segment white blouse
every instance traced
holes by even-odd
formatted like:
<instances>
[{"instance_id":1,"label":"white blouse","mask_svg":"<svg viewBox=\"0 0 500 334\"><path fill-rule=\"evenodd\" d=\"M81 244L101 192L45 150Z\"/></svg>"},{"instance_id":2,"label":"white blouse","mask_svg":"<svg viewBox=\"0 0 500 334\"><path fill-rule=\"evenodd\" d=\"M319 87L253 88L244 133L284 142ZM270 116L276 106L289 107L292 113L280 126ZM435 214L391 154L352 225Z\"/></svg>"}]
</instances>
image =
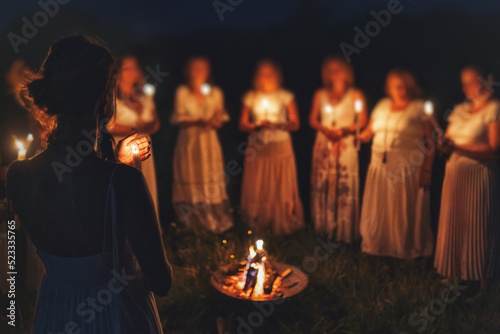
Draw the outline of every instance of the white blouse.
<instances>
[{"instance_id":1,"label":"white blouse","mask_svg":"<svg viewBox=\"0 0 500 334\"><path fill-rule=\"evenodd\" d=\"M471 113L471 104L467 101L456 106L448 118L449 124L446 132L448 137L456 144L461 145L477 143L488 143L488 124L500 120L500 102L497 100L491 100L481 109L475 113Z\"/></svg>"},{"instance_id":2,"label":"white blouse","mask_svg":"<svg viewBox=\"0 0 500 334\"><path fill-rule=\"evenodd\" d=\"M230 120L229 117L224 107L224 99L222 91L217 87L213 86L209 94L204 97L201 101L192 93L188 86L182 85L177 88L175 99L175 108L170 120L171 124L177 124L181 122L192 121L198 121L202 120L207 121L214 117L218 112L223 122Z\"/></svg>"},{"instance_id":3,"label":"white blouse","mask_svg":"<svg viewBox=\"0 0 500 334\"><path fill-rule=\"evenodd\" d=\"M139 115L135 110L130 107L121 99L117 99L116 104L116 123L124 126L128 126L133 128L137 126L138 122L141 121L145 123L151 122L155 119L156 105L155 107L154 99L152 95L143 95L139 97L139 101L142 106L142 111Z\"/></svg>"},{"instance_id":4,"label":"white blouse","mask_svg":"<svg viewBox=\"0 0 500 334\"><path fill-rule=\"evenodd\" d=\"M425 137L424 122L429 119L424 110L424 102L420 100L411 101L405 110L395 112L391 111L391 106L392 102L390 98L383 98L375 107L371 116L372 122L372 129L374 133L372 148L374 151L383 152L393 150L410 150L418 148L417 142Z\"/></svg>"},{"instance_id":5,"label":"white blouse","mask_svg":"<svg viewBox=\"0 0 500 334\"><path fill-rule=\"evenodd\" d=\"M328 93L324 88L321 92L320 109L320 121L323 126L330 128L332 127L337 128L342 128L351 126L354 122L356 117L354 106L353 91L352 89L348 90L339 102L335 105L331 105L329 101Z\"/></svg>"}]
</instances>

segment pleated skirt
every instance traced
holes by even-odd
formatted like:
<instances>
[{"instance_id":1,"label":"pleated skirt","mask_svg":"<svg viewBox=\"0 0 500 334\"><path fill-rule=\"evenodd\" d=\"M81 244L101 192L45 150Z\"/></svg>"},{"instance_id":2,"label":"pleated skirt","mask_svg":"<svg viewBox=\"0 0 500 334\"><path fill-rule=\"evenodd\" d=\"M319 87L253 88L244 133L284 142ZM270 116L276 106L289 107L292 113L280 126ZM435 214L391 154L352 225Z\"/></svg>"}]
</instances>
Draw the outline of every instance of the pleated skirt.
<instances>
[{"instance_id":1,"label":"pleated skirt","mask_svg":"<svg viewBox=\"0 0 500 334\"><path fill-rule=\"evenodd\" d=\"M241 203L242 218L250 227L261 233L270 233L274 235L286 235L294 232L304 227L303 206L299 195L295 157L290 136L284 140L261 143L258 138L259 134L254 133L250 135L245 154L242 188Z\"/></svg>"},{"instance_id":2,"label":"pleated skirt","mask_svg":"<svg viewBox=\"0 0 500 334\"><path fill-rule=\"evenodd\" d=\"M453 153L447 162L442 192L441 206L434 267L442 276L452 278L457 277L464 280L496 279L500 277L500 210L499 181L500 173L498 161L479 161L459 154Z\"/></svg>"}]
</instances>

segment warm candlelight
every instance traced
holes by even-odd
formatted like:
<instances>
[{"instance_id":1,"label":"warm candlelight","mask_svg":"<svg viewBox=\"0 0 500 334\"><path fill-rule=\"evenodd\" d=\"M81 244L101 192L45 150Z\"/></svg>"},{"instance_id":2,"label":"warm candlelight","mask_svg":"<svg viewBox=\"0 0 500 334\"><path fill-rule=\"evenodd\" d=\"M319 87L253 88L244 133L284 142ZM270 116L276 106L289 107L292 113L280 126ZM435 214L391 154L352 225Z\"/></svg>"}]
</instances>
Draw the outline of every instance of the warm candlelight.
<instances>
[{"instance_id":1,"label":"warm candlelight","mask_svg":"<svg viewBox=\"0 0 500 334\"><path fill-rule=\"evenodd\" d=\"M442 136L443 132L436 120L433 116L434 112L434 107L432 102L430 101L426 101L424 104L424 112L428 117L429 121L430 121L437 132L439 136Z\"/></svg>"},{"instance_id":2,"label":"warm candlelight","mask_svg":"<svg viewBox=\"0 0 500 334\"><path fill-rule=\"evenodd\" d=\"M26 150L22 142L18 140L15 140L15 143L18 149L18 156L17 160L24 160L26 157Z\"/></svg>"},{"instance_id":3,"label":"warm candlelight","mask_svg":"<svg viewBox=\"0 0 500 334\"><path fill-rule=\"evenodd\" d=\"M146 83L143 87L143 91L145 95L150 96L154 95L156 91L156 87L152 84Z\"/></svg>"},{"instance_id":4,"label":"warm candlelight","mask_svg":"<svg viewBox=\"0 0 500 334\"><path fill-rule=\"evenodd\" d=\"M139 148L135 145L132 145L132 148L131 148L133 156L133 167L134 167L139 170L143 169L142 168L141 165L141 161L139 152Z\"/></svg>"},{"instance_id":5,"label":"warm candlelight","mask_svg":"<svg viewBox=\"0 0 500 334\"><path fill-rule=\"evenodd\" d=\"M359 152L360 146L360 113L362 112L363 108L363 104L362 100L358 99L357 98L354 102L355 117L356 127L356 148Z\"/></svg>"},{"instance_id":6,"label":"warm candlelight","mask_svg":"<svg viewBox=\"0 0 500 334\"><path fill-rule=\"evenodd\" d=\"M331 114L332 112L332 108L328 103L324 108L324 109L327 114Z\"/></svg>"},{"instance_id":7,"label":"warm candlelight","mask_svg":"<svg viewBox=\"0 0 500 334\"><path fill-rule=\"evenodd\" d=\"M30 145L31 143L34 139L33 135L30 133L29 135L28 133L27 140Z\"/></svg>"},{"instance_id":8,"label":"warm candlelight","mask_svg":"<svg viewBox=\"0 0 500 334\"><path fill-rule=\"evenodd\" d=\"M200 88L200 92L205 96L209 95L211 91L211 87L210 84L206 83L202 84Z\"/></svg>"},{"instance_id":9,"label":"warm candlelight","mask_svg":"<svg viewBox=\"0 0 500 334\"><path fill-rule=\"evenodd\" d=\"M263 109L264 120L268 121L270 103L268 99L264 98L261 102Z\"/></svg>"}]
</instances>

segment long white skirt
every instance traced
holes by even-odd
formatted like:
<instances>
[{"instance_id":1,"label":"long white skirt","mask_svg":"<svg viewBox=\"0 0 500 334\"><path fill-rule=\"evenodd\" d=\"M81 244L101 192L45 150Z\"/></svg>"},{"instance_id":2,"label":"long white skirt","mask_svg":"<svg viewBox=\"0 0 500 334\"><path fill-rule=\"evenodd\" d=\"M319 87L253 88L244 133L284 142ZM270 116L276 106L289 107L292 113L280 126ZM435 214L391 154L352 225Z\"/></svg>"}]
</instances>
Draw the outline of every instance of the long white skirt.
<instances>
[{"instance_id":1,"label":"long white skirt","mask_svg":"<svg viewBox=\"0 0 500 334\"><path fill-rule=\"evenodd\" d=\"M196 230L201 228L216 233L222 233L233 226L232 213L226 191L226 182L222 151L216 130L199 127L181 128L178 136L174 154L174 160L173 201L174 207L180 219L189 226Z\"/></svg>"},{"instance_id":2,"label":"long white skirt","mask_svg":"<svg viewBox=\"0 0 500 334\"><path fill-rule=\"evenodd\" d=\"M458 277L465 280L479 280L485 278L494 279L500 277L500 198L499 194L500 186L500 171L497 161L479 161L454 153L447 162L442 192L442 197L435 260L434 264L440 274L446 277Z\"/></svg>"},{"instance_id":3,"label":"long white skirt","mask_svg":"<svg viewBox=\"0 0 500 334\"><path fill-rule=\"evenodd\" d=\"M433 248L433 239L430 224L430 202L428 189L419 187L420 166L412 165L414 150L395 150L387 152L387 162L383 163L383 153L373 151L366 181L361 216L360 228L362 239L362 251L369 254L406 259L411 259L424 256L431 256Z\"/></svg>"},{"instance_id":4,"label":"long white skirt","mask_svg":"<svg viewBox=\"0 0 500 334\"><path fill-rule=\"evenodd\" d=\"M359 186L358 163L358 153L354 145L354 138L350 136L340 141L332 143L319 131L314 146L311 179L311 211L312 219L316 233L328 235L338 242L350 243L360 238L359 225Z\"/></svg>"}]
</instances>

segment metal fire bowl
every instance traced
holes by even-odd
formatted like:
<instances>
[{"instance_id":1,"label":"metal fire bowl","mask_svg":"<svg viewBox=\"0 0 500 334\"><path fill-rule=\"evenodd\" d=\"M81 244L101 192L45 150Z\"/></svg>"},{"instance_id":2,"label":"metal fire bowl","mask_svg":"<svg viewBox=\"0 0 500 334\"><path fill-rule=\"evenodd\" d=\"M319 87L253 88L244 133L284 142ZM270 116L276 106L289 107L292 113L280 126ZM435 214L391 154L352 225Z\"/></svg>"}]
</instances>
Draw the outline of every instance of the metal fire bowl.
<instances>
[{"instance_id":1,"label":"metal fire bowl","mask_svg":"<svg viewBox=\"0 0 500 334\"><path fill-rule=\"evenodd\" d=\"M290 275L283 279L280 287L278 290L282 292L282 296L276 296L273 291L273 294L261 296L257 298L255 297L245 297L223 288L224 284L223 280L225 276L225 273L230 265L226 265L222 266L211 275L211 283L216 290L223 294L233 298L249 301L260 301L277 300L291 297L303 291L308 286L308 277L303 271L293 266L278 262L273 262L272 264L275 270L279 273L283 273L286 269L291 268L292 272Z\"/></svg>"}]
</instances>

